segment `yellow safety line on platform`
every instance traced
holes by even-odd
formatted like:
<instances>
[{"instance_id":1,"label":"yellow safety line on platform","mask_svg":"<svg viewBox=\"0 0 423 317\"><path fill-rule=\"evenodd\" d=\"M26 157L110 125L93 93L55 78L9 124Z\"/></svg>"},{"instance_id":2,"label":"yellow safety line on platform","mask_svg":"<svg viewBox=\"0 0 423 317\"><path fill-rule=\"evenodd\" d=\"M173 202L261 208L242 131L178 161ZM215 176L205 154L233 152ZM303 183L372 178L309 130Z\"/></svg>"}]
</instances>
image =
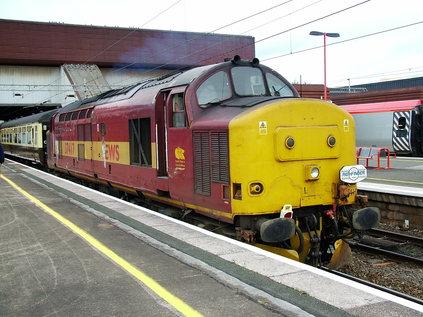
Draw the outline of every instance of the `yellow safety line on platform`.
<instances>
[{"instance_id":1,"label":"yellow safety line on platform","mask_svg":"<svg viewBox=\"0 0 423 317\"><path fill-rule=\"evenodd\" d=\"M410 184L414 184L423 185L423 182L406 181L396 180L389 179L373 178L369 178L369 177L365 179L372 180L381 181L392 182Z\"/></svg>"},{"instance_id":2,"label":"yellow safety line on platform","mask_svg":"<svg viewBox=\"0 0 423 317\"><path fill-rule=\"evenodd\" d=\"M137 279L147 286L159 296L169 303L176 309L186 316L202 316L202 314L198 312L183 301L168 291L154 280L128 262L92 236L64 217L28 193L6 177L0 173L0 177L5 180L18 191L45 211L70 229L76 234L86 241L92 246L121 267Z\"/></svg>"}]
</instances>

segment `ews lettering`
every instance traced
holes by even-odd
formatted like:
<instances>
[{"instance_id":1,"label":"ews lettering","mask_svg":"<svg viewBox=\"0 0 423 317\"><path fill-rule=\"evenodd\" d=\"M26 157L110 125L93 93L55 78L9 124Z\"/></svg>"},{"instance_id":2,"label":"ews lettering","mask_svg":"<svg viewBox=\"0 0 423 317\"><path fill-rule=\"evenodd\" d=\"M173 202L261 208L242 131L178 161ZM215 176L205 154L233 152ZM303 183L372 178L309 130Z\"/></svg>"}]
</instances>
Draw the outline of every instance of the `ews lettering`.
<instances>
[{"instance_id":1,"label":"ews lettering","mask_svg":"<svg viewBox=\"0 0 423 317\"><path fill-rule=\"evenodd\" d=\"M75 145L72 143L65 142L64 145L64 155L73 155L75 150Z\"/></svg>"},{"instance_id":2,"label":"ews lettering","mask_svg":"<svg viewBox=\"0 0 423 317\"><path fill-rule=\"evenodd\" d=\"M118 161L120 160L119 145L117 144L107 144L106 147L106 160L114 161Z\"/></svg>"}]
</instances>

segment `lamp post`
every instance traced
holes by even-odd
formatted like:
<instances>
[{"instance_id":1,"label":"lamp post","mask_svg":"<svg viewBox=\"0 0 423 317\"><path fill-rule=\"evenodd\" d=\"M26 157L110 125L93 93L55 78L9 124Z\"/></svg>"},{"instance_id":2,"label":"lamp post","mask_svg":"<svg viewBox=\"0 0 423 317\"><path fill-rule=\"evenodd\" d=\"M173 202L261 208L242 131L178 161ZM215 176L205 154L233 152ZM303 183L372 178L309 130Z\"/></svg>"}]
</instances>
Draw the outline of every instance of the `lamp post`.
<instances>
[{"instance_id":1,"label":"lamp post","mask_svg":"<svg viewBox=\"0 0 423 317\"><path fill-rule=\"evenodd\" d=\"M324 100L327 100L326 81L326 37L338 37L340 36L339 33L329 33L316 31L312 31L308 34L315 36L323 36L324 42L324 46L323 44L324 50Z\"/></svg>"}]
</instances>

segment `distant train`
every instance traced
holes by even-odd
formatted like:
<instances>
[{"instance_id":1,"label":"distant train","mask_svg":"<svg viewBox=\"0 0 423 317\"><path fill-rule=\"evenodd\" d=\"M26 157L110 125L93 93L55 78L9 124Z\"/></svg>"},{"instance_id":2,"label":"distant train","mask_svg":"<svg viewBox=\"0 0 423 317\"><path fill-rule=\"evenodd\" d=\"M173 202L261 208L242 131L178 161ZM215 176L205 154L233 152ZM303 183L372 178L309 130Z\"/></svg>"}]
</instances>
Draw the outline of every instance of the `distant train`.
<instances>
[{"instance_id":1,"label":"distant train","mask_svg":"<svg viewBox=\"0 0 423 317\"><path fill-rule=\"evenodd\" d=\"M2 142L6 153L12 155L36 162L46 166L47 162L47 149L46 134L49 129L50 121L51 117L59 110L57 109L36 114L26 117L4 122L0 125L1 131L1 135L0 142Z\"/></svg>"},{"instance_id":2,"label":"distant train","mask_svg":"<svg viewBox=\"0 0 423 317\"><path fill-rule=\"evenodd\" d=\"M382 102L377 103L346 105L341 107L350 113L354 117L356 126L356 142L358 147L376 147L387 148L392 152L399 154L417 156L423 156L423 100L408 100L404 101Z\"/></svg>"},{"instance_id":3,"label":"distant train","mask_svg":"<svg viewBox=\"0 0 423 317\"><path fill-rule=\"evenodd\" d=\"M293 87L280 75L257 60L246 61L236 57L230 61L196 68L104 93L92 98L75 102L57 111L51 111L49 125L42 115L14 120L0 126L1 138L8 153L27 156L57 171L67 173L90 182L96 182L145 199L159 201L179 208L185 212L192 211L235 226L238 239L254 243L285 256L315 265L331 258L334 246L342 245L342 239L351 238L358 231L369 229L378 223L380 217L378 208L356 208L357 190L356 183L366 177L366 168L355 164L355 145L354 122L351 116L338 106L319 100L301 99Z\"/></svg>"}]
</instances>

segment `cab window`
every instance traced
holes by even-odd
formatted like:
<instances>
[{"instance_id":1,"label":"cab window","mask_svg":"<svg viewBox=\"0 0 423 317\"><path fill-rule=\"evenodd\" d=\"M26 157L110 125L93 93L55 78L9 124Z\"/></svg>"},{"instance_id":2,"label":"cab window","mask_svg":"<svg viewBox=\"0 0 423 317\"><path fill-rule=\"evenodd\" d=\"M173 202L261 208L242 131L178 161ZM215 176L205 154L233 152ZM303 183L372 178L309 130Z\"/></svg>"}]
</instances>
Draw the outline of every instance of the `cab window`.
<instances>
[{"instance_id":1,"label":"cab window","mask_svg":"<svg viewBox=\"0 0 423 317\"><path fill-rule=\"evenodd\" d=\"M234 84L235 93L240 96L261 96L266 95L266 91L265 87L262 73L259 68L249 67L232 67L231 71Z\"/></svg>"},{"instance_id":2,"label":"cab window","mask_svg":"<svg viewBox=\"0 0 423 317\"><path fill-rule=\"evenodd\" d=\"M231 97L231 92L229 84L229 79L227 73L220 71L210 77L204 82L201 84L196 93L199 106L204 108L210 105L210 104L219 102L227 99Z\"/></svg>"},{"instance_id":3,"label":"cab window","mask_svg":"<svg viewBox=\"0 0 423 317\"><path fill-rule=\"evenodd\" d=\"M270 73L267 73L266 76L271 95L273 96L277 96L290 97L294 96L294 93L288 85L280 79L274 75Z\"/></svg>"},{"instance_id":4,"label":"cab window","mask_svg":"<svg viewBox=\"0 0 423 317\"><path fill-rule=\"evenodd\" d=\"M185 105L184 102L183 93L179 93L172 95L172 126L175 127L186 127Z\"/></svg>"}]
</instances>

